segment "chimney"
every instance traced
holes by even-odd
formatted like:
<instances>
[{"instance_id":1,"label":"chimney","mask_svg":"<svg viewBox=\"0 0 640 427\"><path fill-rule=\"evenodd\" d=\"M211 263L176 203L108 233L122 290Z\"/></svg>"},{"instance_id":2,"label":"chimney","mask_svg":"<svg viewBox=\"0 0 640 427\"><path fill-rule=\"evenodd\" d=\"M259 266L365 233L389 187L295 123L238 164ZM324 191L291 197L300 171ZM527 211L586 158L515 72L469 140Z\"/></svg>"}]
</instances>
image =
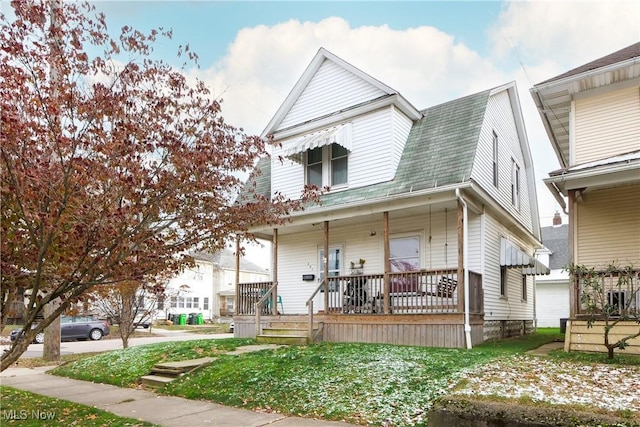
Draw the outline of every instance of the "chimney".
<instances>
[{"instance_id":1,"label":"chimney","mask_svg":"<svg viewBox=\"0 0 640 427\"><path fill-rule=\"evenodd\" d=\"M560 213L557 211L556 211L553 218L553 226L558 226L562 225L562 219Z\"/></svg>"}]
</instances>

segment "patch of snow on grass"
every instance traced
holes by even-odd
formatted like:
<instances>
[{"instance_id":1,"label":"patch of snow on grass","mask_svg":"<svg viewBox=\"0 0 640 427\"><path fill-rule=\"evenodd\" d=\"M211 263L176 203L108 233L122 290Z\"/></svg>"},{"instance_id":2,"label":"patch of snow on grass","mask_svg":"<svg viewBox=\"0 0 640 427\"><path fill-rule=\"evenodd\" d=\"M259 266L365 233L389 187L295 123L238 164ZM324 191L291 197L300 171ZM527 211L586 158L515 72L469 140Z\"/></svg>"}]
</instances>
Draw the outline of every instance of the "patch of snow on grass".
<instances>
[{"instance_id":1,"label":"patch of snow on grass","mask_svg":"<svg viewBox=\"0 0 640 427\"><path fill-rule=\"evenodd\" d=\"M509 358L501 359L492 364L485 365L464 375L466 380L463 387L454 391L453 394L496 396L515 398L525 397L552 404L578 404L599 407L608 411L627 410L640 414L640 369L633 367L624 368L598 364L584 365L525 356L516 356Z\"/></svg>"}]
</instances>

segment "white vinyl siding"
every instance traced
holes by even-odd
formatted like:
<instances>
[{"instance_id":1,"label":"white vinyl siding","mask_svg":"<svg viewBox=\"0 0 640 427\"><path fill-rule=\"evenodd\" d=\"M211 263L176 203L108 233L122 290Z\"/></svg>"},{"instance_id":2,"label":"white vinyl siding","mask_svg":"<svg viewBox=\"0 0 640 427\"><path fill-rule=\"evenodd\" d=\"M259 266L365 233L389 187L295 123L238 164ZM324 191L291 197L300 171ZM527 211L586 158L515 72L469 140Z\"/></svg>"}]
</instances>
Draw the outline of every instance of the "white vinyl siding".
<instances>
[{"instance_id":1,"label":"white vinyl siding","mask_svg":"<svg viewBox=\"0 0 640 427\"><path fill-rule=\"evenodd\" d=\"M575 152L575 164L581 164L629 152L640 150L640 87L633 86L574 101L575 103L575 132L574 136Z\"/></svg>"},{"instance_id":2,"label":"white vinyl siding","mask_svg":"<svg viewBox=\"0 0 640 427\"><path fill-rule=\"evenodd\" d=\"M318 250L324 246L323 235L320 224L316 231L279 234L278 249L278 292L282 295L287 314L307 314L306 300L319 284L321 266L318 259ZM457 234L456 209L448 209L446 218L443 209L433 213L430 221L429 215L413 216L390 221L390 232L392 237L405 236L418 236L420 241L420 268L432 269L443 268L457 268ZM356 223L341 225L331 222L329 228L329 247L343 247L342 274L349 274L350 261L355 263L360 259L366 259L363 274L382 274L384 270L384 251L382 214L366 217ZM302 274L315 274L316 281L308 282L302 281ZM321 307L323 296L318 296L314 303L315 307ZM429 240L429 229L433 235ZM376 231L375 235L371 235L372 230Z\"/></svg>"},{"instance_id":3,"label":"white vinyl siding","mask_svg":"<svg viewBox=\"0 0 640 427\"><path fill-rule=\"evenodd\" d=\"M517 268L506 269L507 279L506 298L500 296L500 236L506 237L529 254L533 254L533 249L524 245L516 236L510 234L510 230L489 213L485 213L485 230L483 243L485 254L483 281L485 320L533 320L533 276L527 277L527 301L522 301L522 277L521 270Z\"/></svg>"},{"instance_id":4,"label":"white vinyl siding","mask_svg":"<svg viewBox=\"0 0 640 427\"><path fill-rule=\"evenodd\" d=\"M394 176L397 169L406 144L407 139L413 125L413 122L401 112L394 108L392 113L393 127L393 145L391 161L392 171Z\"/></svg>"},{"instance_id":5,"label":"white vinyl siding","mask_svg":"<svg viewBox=\"0 0 640 427\"><path fill-rule=\"evenodd\" d=\"M330 60L326 59L291 108L278 128L282 129L342 110L380 97L384 92L357 76L347 71Z\"/></svg>"},{"instance_id":6,"label":"white vinyl siding","mask_svg":"<svg viewBox=\"0 0 640 427\"><path fill-rule=\"evenodd\" d=\"M531 229L533 224L529 188L535 184L528 182L529 173L524 158L516 126L508 91L504 90L493 95L489 99L482 127L471 178L476 182L503 207L527 228ZM519 209L512 204L512 164L513 160L520 168L520 204ZM498 148L498 187L494 186L493 180L494 150L494 131L497 136Z\"/></svg>"},{"instance_id":7,"label":"white vinyl siding","mask_svg":"<svg viewBox=\"0 0 640 427\"><path fill-rule=\"evenodd\" d=\"M613 262L623 265L640 266L640 185L635 185L610 189L586 192L582 201L576 204L577 240L577 252L576 263L589 266L604 267Z\"/></svg>"}]
</instances>

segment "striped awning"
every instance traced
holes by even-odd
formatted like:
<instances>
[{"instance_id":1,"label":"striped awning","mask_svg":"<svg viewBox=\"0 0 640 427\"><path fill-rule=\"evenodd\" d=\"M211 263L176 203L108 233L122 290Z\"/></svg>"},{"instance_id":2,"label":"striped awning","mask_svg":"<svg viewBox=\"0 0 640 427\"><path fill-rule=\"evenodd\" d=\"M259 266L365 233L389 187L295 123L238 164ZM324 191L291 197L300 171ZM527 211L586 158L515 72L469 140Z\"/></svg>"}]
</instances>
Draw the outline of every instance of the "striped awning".
<instances>
[{"instance_id":1,"label":"striped awning","mask_svg":"<svg viewBox=\"0 0 640 427\"><path fill-rule=\"evenodd\" d=\"M520 268L523 275L545 275L550 274L549 268L536 259L534 256L529 256L521 250L506 238L501 238L500 259L500 265L509 268Z\"/></svg>"},{"instance_id":2,"label":"striped awning","mask_svg":"<svg viewBox=\"0 0 640 427\"><path fill-rule=\"evenodd\" d=\"M352 128L351 123L346 123L306 135L299 138L290 145L283 148L283 156L298 162L302 163L302 155L304 152L335 143L350 151L352 148Z\"/></svg>"}]
</instances>

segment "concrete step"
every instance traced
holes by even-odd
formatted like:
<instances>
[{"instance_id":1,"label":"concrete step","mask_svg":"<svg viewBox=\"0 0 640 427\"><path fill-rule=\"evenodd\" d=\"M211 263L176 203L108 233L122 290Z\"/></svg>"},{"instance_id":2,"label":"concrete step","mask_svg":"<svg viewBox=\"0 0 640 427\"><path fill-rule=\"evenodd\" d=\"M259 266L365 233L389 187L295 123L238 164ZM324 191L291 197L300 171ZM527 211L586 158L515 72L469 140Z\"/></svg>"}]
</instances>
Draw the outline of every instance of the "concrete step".
<instances>
[{"instance_id":1,"label":"concrete step","mask_svg":"<svg viewBox=\"0 0 640 427\"><path fill-rule=\"evenodd\" d=\"M159 388L174 380L176 377L169 377L154 375L147 375L140 378L143 385L148 387L155 388Z\"/></svg>"},{"instance_id":2,"label":"concrete step","mask_svg":"<svg viewBox=\"0 0 640 427\"><path fill-rule=\"evenodd\" d=\"M155 365L154 364L154 368L173 370L184 372L189 371L200 366L206 365L212 362L216 358L210 357L205 357L196 359L180 361L168 362L162 362Z\"/></svg>"},{"instance_id":3,"label":"concrete step","mask_svg":"<svg viewBox=\"0 0 640 427\"><path fill-rule=\"evenodd\" d=\"M155 366L150 370L151 374L156 375L175 378L186 372L188 372L188 370L186 371L182 369L176 369L174 368L170 369L164 368L160 368L156 366Z\"/></svg>"},{"instance_id":4,"label":"concrete step","mask_svg":"<svg viewBox=\"0 0 640 427\"><path fill-rule=\"evenodd\" d=\"M142 384L148 387L154 388L158 388L186 373L191 371L199 367L209 365L215 358L213 357L207 357L203 358L171 362L162 362L153 366L149 375L141 377Z\"/></svg>"},{"instance_id":5,"label":"concrete step","mask_svg":"<svg viewBox=\"0 0 640 427\"><path fill-rule=\"evenodd\" d=\"M261 334L256 337L256 341L260 343L282 344L285 345L307 345L308 341L308 337L305 335L279 335Z\"/></svg>"}]
</instances>

